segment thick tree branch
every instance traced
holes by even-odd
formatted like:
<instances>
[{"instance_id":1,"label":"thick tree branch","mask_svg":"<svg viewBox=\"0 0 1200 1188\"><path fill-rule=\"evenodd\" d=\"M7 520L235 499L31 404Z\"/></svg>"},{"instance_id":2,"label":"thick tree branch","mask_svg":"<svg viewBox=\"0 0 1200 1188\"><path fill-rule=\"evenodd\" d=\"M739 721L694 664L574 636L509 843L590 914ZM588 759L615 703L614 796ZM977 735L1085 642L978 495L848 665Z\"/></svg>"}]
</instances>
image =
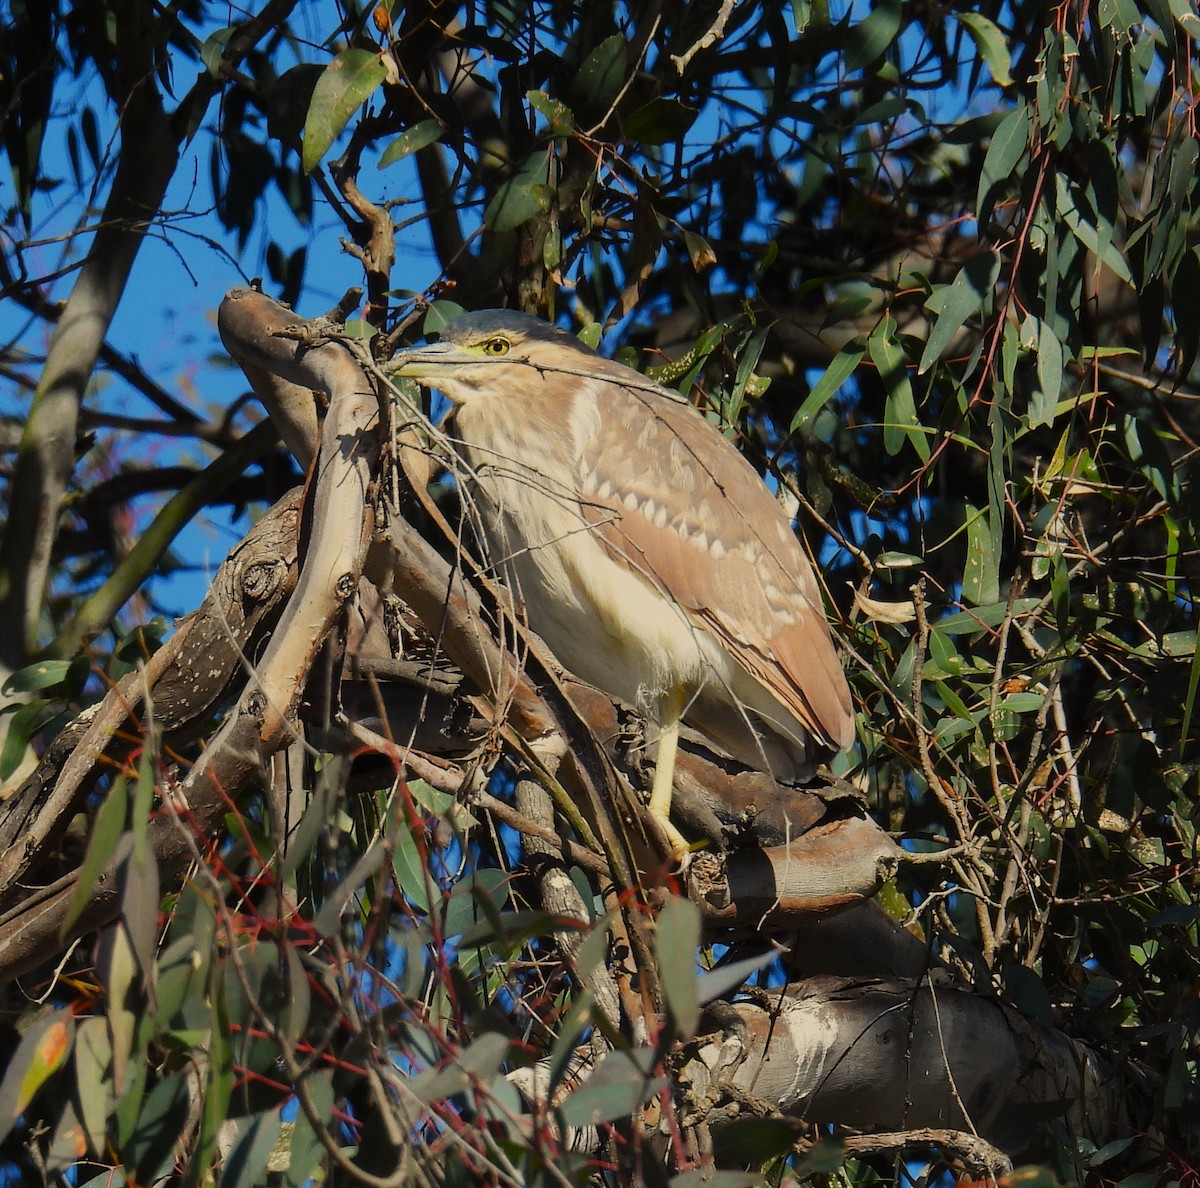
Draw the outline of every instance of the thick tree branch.
<instances>
[{"instance_id":1,"label":"thick tree branch","mask_svg":"<svg viewBox=\"0 0 1200 1188\"><path fill-rule=\"evenodd\" d=\"M721 1034L702 1037L686 1048L676 1070L684 1125L691 1115L715 1128L766 1108L811 1122L911 1133L931 1129L968 1133L1013 1157L1034 1157L1052 1140L1052 1129L1064 1125L1073 1135L1100 1144L1138 1122L1146 1103L1146 1087L1136 1069L1122 1075L1089 1047L1051 1027L1032 1022L994 998L914 982L824 977L787 985L768 1004L736 1003ZM529 1103L544 1109L548 1080L541 1066L509 1075ZM585 1083L591 1071L591 1055L579 1049L575 1083ZM598 1132L585 1130L566 1137L585 1149L600 1140Z\"/></svg>"}]
</instances>

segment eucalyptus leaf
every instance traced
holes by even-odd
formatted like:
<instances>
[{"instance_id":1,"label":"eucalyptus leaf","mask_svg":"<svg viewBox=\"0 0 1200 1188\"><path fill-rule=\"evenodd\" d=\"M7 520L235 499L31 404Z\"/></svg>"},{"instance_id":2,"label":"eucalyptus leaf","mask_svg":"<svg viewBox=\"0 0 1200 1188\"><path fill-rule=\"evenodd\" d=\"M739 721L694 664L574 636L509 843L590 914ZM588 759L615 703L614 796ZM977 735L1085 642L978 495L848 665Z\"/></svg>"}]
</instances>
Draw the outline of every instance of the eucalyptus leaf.
<instances>
[{"instance_id":1,"label":"eucalyptus leaf","mask_svg":"<svg viewBox=\"0 0 1200 1188\"><path fill-rule=\"evenodd\" d=\"M526 99L530 106L546 118L551 133L556 136L566 135L574 131L576 126L574 115L566 104L541 90L531 90L526 93Z\"/></svg>"},{"instance_id":2,"label":"eucalyptus leaf","mask_svg":"<svg viewBox=\"0 0 1200 1188\"><path fill-rule=\"evenodd\" d=\"M857 342L844 348L836 355L795 414L790 427L792 433L805 430L824 406L840 389L856 369L865 352L865 344Z\"/></svg>"},{"instance_id":3,"label":"eucalyptus leaf","mask_svg":"<svg viewBox=\"0 0 1200 1188\"><path fill-rule=\"evenodd\" d=\"M966 530L967 534L966 557L963 579L963 596L965 600L980 605L994 602L999 596L998 558L993 547L993 536L987 513L968 504L966 508Z\"/></svg>"},{"instance_id":4,"label":"eucalyptus leaf","mask_svg":"<svg viewBox=\"0 0 1200 1188\"><path fill-rule=\"evenodd\" d=\"M894 336L895 326L891 318L886 318L868 338L868 352L878 371L887 393L883 429L884 448L890 456L898 454L906 441L910 442L922 461L928 461L930 454L929 443L918 418L911 382L908 377L904 351Z\"/></svg>"},{"instance_id":5,"label":"eucalyptus leaf","mask_svg":"<svg viewBox=\"0 0 1200 1188\"><path fill-rule=\"evenodd\" d=\"M310 172L319 164L350 120L384 81L387 71L379 53L359 48L348 48L339 53L325 69L316 84L305 120L302 154L304 172Z\"/></svg>"},{"instance_id":6,"label":"eucalyptus leaf","mask_svg":"<svg viewBox=\"0 0 1200 1188\"><path fill-rule=\"evenodd\" d=\"M124 832L130 807L129 785L127 779L121 778L115 781L103 798L97 811L83 862L78 872L66 916L66 926L70 928L91 900L98 879L107 866L115 860L120 840Z\"/></svg>"},{"instance_id":7,"label":"eucalyptus leaf","mask_svg":"<svg viewBox=\"0 0 1200 1188\"><path fill-rule=\"evenodd\" d=\"M385 169L415 152L437 142L444 133L440 122L431 119L421 121L411 126L388 144L378 161L378 169Z\"/></svg>"},{"instance_id":8,"label":"eucalyptus leaf","mask_svg":"<svg viewBox=\"0 0 1200 1188\"><path fill-rule=\"evenodd\" d=\"M630 115L624 126L625 135L629 140L652 145L665 143L679 138L691 127L699 114L699 109L670 97L658 97Z\"/></svg>"},{"instance_id":9,"label":"eucalyptus leaf","mask_svg":"<svg viewBox=\"0 0 1200 1188\"><path fill-rule=\"evenodd\" d=\"M577 107L582 107L594 118L598 118L607 112L626 83L629 66L629 52L626 38L620 34L614 34L601 42L582 63L571 82L571 93Z\"/></svg>"},{"instance_id":10,"label":"eucalyptus leaf","mask_svg":"<svg viewBox=\"0 0 1200 1188\"><path fill-rule=\"evenodd\" d=\"M1011 86L1013 81L1010 73L1011 57L1009 46L1003 34L993 21L982 14L968 11L952 14L967 30L984 60L996 84L1001 87Z\"/></svg>"},{"instance_id":11,"label":"eucalyptus leaf","mask_svg":"<svg viewBox=\"0 0 1200 1188\"><path fill-rule=\"evenodd\" d=\"M855 71L869 65L881 56L895 40L900 31L903 14L901 0L880 0L873 4L864 20L851 28L847 41L844 62L846 71Z\"/></svg>"},{"instance_id":12,"label":"eucalyptus leaf","mask_svg":"<svg viewBox=\"0 0 1200 1188\"><path fill-rule=\"evenodd\" d=\"M656 922L655 947L666 1008L681 1038L687 1038L694 1034L700 1011L697 956L700 940L700 910L688 899L673 895L664 907Z\"/></svg>"},{"instance_id":13,"label":"eucalyptus leaf","mask_svg":"<svg viewBox=\"0 0 1200 1188\"><path fill-rule=\"evenodd\" d=\"M1052 424L1063 385L1065 363L1063 347L1058 338L1046 323L1040 323L1038 338L1037 365L1038 386L1030 401L1029 420L1031 427Z\"/></svg>"},{"instance_id":14,"label":"eucalyptus leaf","mask_svg":"<svg viewBox=\"0 0 1200 1188\"><path fill-rule=\"evenodd\" d=\"M646 1049L636 1049L629 1052L617 1050L606 1053L593 1069L587 1079L566 1098L559 1110L563 1123L575 1126L594 1126L626 1118L666 1084L665 1079L651 1075L651 1053Z\"/></svg>"},{"instance_id":15,"label":"eucalyptus leaf","mask_svg":"<svg viewBox=\"0 0 1200 1188\"><path fill-rule=\"evenodd\" d=\"M1019 164L1028 151L1031 134L1031 122L1028 108L1022 102L1004 118L993 134L986 153L979 180L976 203L977 218L981 226L989 222L997 196L1012 180Z\"/></svg>"},{"instance_id":16,"label":"eucalyptus leaf","mask_svg":"<svg viewBox=\"0 0 1200 1188\"><path fill-rule=\"evenodd\" d=\"M540 214L549 210L553 197L553 190L547 183L547 167L544 153L536 152L528 157L513 176L501 184L484 213L484 224L494 231L500 232L514 230Z\"/></svg>"},{"instance_id":17,"label":"eucalyptus leaf","mask_svg":"<svg viewBox=\"0 0 1200 1188\"><path fill-rule=\"evenodd\" d=\"M426 848L418 844L413 831L402 823L397 830L393 842L392 866L398 888L422 913L427 913L441 902L442 894L437 882L429 868Z\"/></svg>"},{"instance_id":18,"label":"eucalyptus leaf","mask_svg":"<svg viewBox=\"0 0 1200 1188\"><path fill-rule=\"evenodd\" d=\"M464 1091L476 1077L485 1082L490 1081L499 1070L509 1048L509 1039L497 1032L485 1032L463 1051L452 1058L441 1068L426 1070L411 1082L409 1089L416 1099L427 1104L442 1100Z\"/></svg>"},{"instance_id":19,"label":"eucalyptus leaf","mask_svg":"<svg viewBox=\"0 0 1200 1188\"><path fill-rule=\"evenodd\" d=\"M222 1167L220 1188L256 1188L267 1181L267 1166L279 1140L281 1125L280 1113L276 1108L251 1117L239 1119L235 1122L236 1136Z\"/></svg>"},{"instance_id":20,"label":"eucalyptus leaf","mask_svg":"<svg viewBox=\"0 0 1200 1188\"><path fill-rule=\"evenodd\" d=\"M145 1096L136 1123L124 1149L127 1162L137 1170L137 1183L152 1184L172 1170L175 1160L175 1147L186 1125L190 1106L189 1077L184 1073L176 1073L160 1079Z\"/></svg>"},{"instance_id":21,"label":"eucalyptus leaf","mask_svg":"<svg viewBox=\"0 0 1200 1188\"><path fill-rule=\"evenodd\" d=\"M928 370L965 326L966 322L986 304L990 305L992 293L1000 273L1001 261L997 251L979 253L966 263L950 285L937 289L926 302L927 307L937 312L937 318L928 338L917 369L919 375Z\"/></svg>"},{"instance_id":22,"label":"eucalyptus leaf","mask_svg":"<svg viewBox=\"0 0 1200 1188\"><path fill-rule=\"evenodd\" d=\"M776 954L772 952L767 952L723 965L702 975L699 987L699 1001L705 1005L724 997L741 986L754 974L775 960Z\"/></svg>"},{"instance_id":23,"label":"eucalyptus leaf","mask_svg":"<svg viewBox=\"0 0 1200 1188\"><path fill-rule=\"evenodd\" d=\"M44 660L13 672L4 683L2 692L5 696L53 688L62 684L67 677L73 662L64 660Z\"/></svg>"},{"instance_id":24,"label":"eucalyptus leaf","mask_svg":"<svg viewBox=\"0 0 1200 1188\"><path fill-rule=\"evenodd\" d=\"M26 1031L5 1064L0 1082L0 1139L6 1137L33 1098L66 1061L70 1054L75 1028L73 1013L68 1009L45 1010Z\"/></svg>"}]
</instances>

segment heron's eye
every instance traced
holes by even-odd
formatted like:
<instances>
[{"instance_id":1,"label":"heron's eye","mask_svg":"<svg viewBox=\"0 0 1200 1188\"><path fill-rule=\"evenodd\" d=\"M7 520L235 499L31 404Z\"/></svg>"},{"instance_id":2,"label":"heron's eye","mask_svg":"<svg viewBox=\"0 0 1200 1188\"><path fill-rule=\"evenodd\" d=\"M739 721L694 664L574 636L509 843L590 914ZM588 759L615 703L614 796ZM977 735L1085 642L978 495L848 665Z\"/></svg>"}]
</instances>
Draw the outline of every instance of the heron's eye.
<instances>
[{"instance_id":1,"label":"heron's eye","mask_svg":"<svg viewBox=\"0 0 1200 1188\"><path fill-rule=\"evenodd\" d=\"M502 356L508 352L511 344L506 338L498 336L487 340L483 344L483 349L486 354L492 356Z\"/></svg>"}]
</instances>

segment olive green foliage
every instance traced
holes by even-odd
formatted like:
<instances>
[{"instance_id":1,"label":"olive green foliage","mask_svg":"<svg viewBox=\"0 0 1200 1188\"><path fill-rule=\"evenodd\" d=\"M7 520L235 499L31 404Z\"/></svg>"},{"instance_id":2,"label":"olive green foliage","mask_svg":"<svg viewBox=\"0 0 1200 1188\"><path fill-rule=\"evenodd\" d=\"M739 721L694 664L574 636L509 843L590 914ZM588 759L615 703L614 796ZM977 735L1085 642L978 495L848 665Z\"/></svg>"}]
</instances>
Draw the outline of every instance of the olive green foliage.
<instances>
[{"instance_id":1,"label":"olive green foliage","mask_svg":"<svg viewBox=\"0 0 1200 1188\"><path fill-rule=\"evenodd\" d=\"M43 447L68 476L43 526L55 542L41 577L31 522L10 522L0 560L0 642L14 699L3 774L102 688L69 662L87 637L97 673L133 661L127 625L149 615L195 509L270 500L296 473L261 449L186 505L164 503L242 436L254 413L224 414L206 326L191 324L200 395L110 344L81 357L68 442L35 443L49 337L85 256L139 309L174 299L119 262L147 225L213 284L210 308L241 272L313 315L336 299L310 235L334 225L367 296L362 319L381 350L466 308L517 305L598 338L702 404L794 502L818 560L857 700L860 741L837 768L865 788L872 813L912 849L947 856L905 868L882 898L972 985L1144 1069L1151 1105L1142 1134L1099 1151L1061 1147L1052 1174L1145 1185L1195 1181L1200 906L1196 844L1199 657L1195 609L1200 293L1194 8L1181 0L950 3L703 2L272 5L266 27L224 26L241 11L199 0L164 7L137 0L10 0L0 43L6 218L0 251L2 297L20 314L0 348L12 463L3 473L6 507L44 481ZM122 923L4 996L11 1033L0 1103L7 1161L33 1184L78 1160L98 1184L118 1165L140 1184L178 1168L188 1184L343 1183L401 1171L414 1182L581 1183L651 1175L568 1153L547 1120L523 1121L505 1071L549 1055L556 1078L593 1018L554 958L551 927L501 835L460 848L442 794L414 782L358 796L330 758L267 892L254 882L276 845L262 802L230 804L229 840L163 901L143 844L147 806L174 769L148 732L145 751L94 805L82 887L116 854L126 877ZM180 164L155 207L92 236L102 208L137 169L147 91ZM606 1080L566 1095L564 1120L618 1122L654 1093L661 1071L618 1049ZM866 1184L899 1172L887 1160L793 1161L794 1132L766 1174ZM675 951L662 961L666 1001L691 1018L696 995ZM66 248L52 268L40 236L69 209ZM153 401L154 416L121 416L133 392ZM151 522L156 546L121 564ZM16 594L33 571L34 606Z\"/></svg>"}]
</instances>

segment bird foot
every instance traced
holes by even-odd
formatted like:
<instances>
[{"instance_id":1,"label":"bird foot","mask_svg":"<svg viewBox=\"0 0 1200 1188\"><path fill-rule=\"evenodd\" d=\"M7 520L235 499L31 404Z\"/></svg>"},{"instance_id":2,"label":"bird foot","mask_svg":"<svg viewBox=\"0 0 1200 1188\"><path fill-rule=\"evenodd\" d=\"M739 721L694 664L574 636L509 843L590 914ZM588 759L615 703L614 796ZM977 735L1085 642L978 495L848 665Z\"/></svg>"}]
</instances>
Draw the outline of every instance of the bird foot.
<instances>
[{"instance_id":1,"label":"bird foot","mask_svg":"<svg viewBox=\"0 0 1200 1188\"><path fill-rule=\"evenodd\" d=\"M709 844L705 839L694 843L688 841L669 819L652 813L655 822L661 830L672 857L677 865L675 872L681 874L686 871L696 852L705 848Z\"/></svg>"}]
</instances>

